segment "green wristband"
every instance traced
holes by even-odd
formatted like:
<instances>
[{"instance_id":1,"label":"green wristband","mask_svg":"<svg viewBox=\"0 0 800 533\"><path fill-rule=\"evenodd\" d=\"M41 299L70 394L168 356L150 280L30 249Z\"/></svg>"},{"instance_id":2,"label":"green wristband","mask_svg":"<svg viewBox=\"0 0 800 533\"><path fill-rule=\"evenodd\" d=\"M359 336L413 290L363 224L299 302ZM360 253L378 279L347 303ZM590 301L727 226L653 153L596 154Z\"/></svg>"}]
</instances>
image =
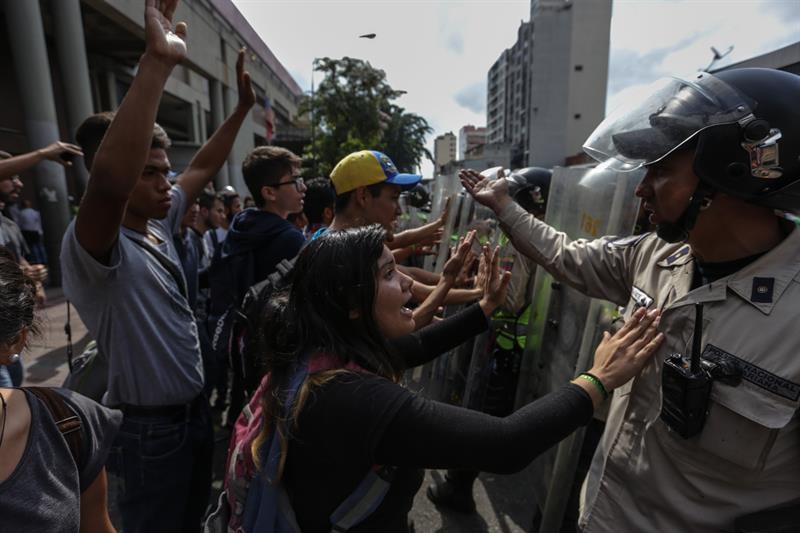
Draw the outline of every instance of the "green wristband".
<instances>
[{"instance_id":1,"label":"green wristband","mask_svg":"<svg viewBox=\"0 0 800 533\"><path fill-rule=\"evenodd\" d=\"M607 390L603 384L601 380L592 374L588 373L582 373L577 377L585 379L593 384L598 390L601 394L604 400L608 399L609 394Z\"/></svg>"}]
</instances>

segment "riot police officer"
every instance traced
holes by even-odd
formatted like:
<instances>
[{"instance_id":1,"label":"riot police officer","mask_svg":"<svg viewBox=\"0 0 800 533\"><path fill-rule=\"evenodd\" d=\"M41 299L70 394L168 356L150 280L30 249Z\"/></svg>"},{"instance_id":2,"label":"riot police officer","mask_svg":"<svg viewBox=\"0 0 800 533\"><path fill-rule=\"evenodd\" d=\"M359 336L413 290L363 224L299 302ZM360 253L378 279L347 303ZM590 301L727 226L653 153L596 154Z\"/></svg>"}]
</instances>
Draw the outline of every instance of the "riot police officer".
<instances>
[{"instance_id":1,"label":"riot police officer","mask_svg":"<svg viewBox=\"0 0 800 533\"><path fill-rule=\"evenodd\" d=\"M753 524L762 528L800 524L800 358L795 316L800 305L800 233L790 221L800 206L800 76L772 69L738 69L664 80L650 95L609 116L588 139L583 149L608 168L623 170L646 168L647 174L636 191L657 231L633 238L574 241L531 216L509 199L504 182L489 182L470 170L461 174L462 185L480 202L492 208L516 247L560 280L592 296L607 299L632 310L640 306L663 309L661 326L667 340L638 377L614 392L605 432L584 485L581 518L582 531L729 531Z\"/></svg>"}]
</instances>

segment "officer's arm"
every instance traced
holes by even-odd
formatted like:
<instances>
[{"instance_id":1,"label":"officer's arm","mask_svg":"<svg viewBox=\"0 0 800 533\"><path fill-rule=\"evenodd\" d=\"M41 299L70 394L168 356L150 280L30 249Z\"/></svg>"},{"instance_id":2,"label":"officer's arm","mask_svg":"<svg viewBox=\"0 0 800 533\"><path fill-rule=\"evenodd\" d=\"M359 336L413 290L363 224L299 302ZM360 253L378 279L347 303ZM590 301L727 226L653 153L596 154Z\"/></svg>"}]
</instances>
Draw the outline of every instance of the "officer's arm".
<instances>
[{"instance_id":1,"label":"officer's arm","mask_svg":"<svg viewBox=\"0 0 800 533\"><path fill-rule=\"evenodd\" d=\"M173 34L171 19L177 5L177 0L162 2L147 0L145 14L146 46L131 86L121 104L95 156L87 188L76 219L75 233L79 244L96 259L105 260L117 239L128 199L143 171L149 154L156 115L164 85L172 70L186 55L186 25L179 22Z\"/></svg>"},{"instance_id":2,"label":"officer's arm","mask_svg":"<svg viewBox=\"0 0 800 533\"><path fill-rule=\"evenodd\" d=\"M510 202L497 214L502 228L509 237L517 250L544 268L557 279L590 296L604 299L623 305L628 301L632 282L630 275L634 252L632 248L610 246L607 240L597 239L589 241L583 240L572 240L564 233L556 230L528 213L516 203Z\"/></svg>"},{"instance_id":3,"label":"officer's arm","mask_svg":"<svg viewBox=\"0 0 800 533\"><path fill-rule=\"evenodd\" d=\"M244 70L244 63L245 49L240 49L236 66L239 101L233 112L200 149L196 154L185 171L179 176L177 183L185 191L187 198L187 208L192 206L196 198L216 174L225 162L229 154L241 126L255 102L255 94L252 88L249 73Z\"/></svg>"}]
</instances>

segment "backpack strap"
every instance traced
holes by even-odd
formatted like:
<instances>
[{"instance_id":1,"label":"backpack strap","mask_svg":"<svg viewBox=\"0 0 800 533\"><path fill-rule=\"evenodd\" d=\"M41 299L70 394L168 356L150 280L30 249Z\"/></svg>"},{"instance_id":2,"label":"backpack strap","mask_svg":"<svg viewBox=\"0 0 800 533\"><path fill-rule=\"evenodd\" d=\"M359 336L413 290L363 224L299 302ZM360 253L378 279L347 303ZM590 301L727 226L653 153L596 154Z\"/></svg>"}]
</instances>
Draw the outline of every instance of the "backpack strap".
<instances>
[{"instance_id":1,"label":"backpack strap","mask_svg":"<svg viewBox=\"0 0 800 533\"><path fill-rule=\"evenodd\" d=\"M381 503L391 487L396 468L388 466L374 465L356 488L334 511L329 518L332 525L331 532L345 532L358 525L374 512Z\"/></svg>"},{"instance_id":2,"label":"backpack strap","mask_svg":"<svg viewBox=\"0 0 800 533\"><path fill-rule=\"evenodd\" d=\"M71 454L79 470L84 466L82 462L83 438L82 423L80 418L74 410L61 395L51 388L39 387L23 387L23 389L28 390L37 397L49 412L67 444Z\"/></svg>"},{"instance_id":3,"label":"backpack strap","mask_svg":"<svg viewBox=\"0 0 800 533\"><path fill-rule=\"evenodd\" d=\"M132 242L144 250L157 260L158 263L168 271L175 281L180 293L188 300L189 295L183 270L176 265L165 255L159 250L144 239L140 240L123 233L127 238Z\"/></svg>"}]
</instances>

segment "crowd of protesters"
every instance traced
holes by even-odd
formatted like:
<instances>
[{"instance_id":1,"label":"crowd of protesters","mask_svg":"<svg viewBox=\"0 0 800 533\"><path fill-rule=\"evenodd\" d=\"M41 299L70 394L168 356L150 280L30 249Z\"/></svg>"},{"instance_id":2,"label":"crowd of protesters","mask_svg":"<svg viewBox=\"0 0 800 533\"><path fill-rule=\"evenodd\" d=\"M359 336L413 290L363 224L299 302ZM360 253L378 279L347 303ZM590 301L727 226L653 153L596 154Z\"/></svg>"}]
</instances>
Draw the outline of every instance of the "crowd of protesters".
<instances>
[{"instance_id":1,"label":"crowd of protesters","mask_svg":"<svg viewBox=\"0 0 800 533\"><path fill-rule=\"evenodd\" d=\"M407 260L442 245L450 208L422 226L397 232L401 194L424 194L419 174L400 173L388 155L366 147L341 159L328 176L304 180L301 158L285 148L259 145L241 163L247 194L227 186L216 192L212 185L256 99L242 49L236 65L238 101L226 119L179 174L171 171L168 134L155 121L165 82L186 55L187 25L172 20L178 0L145 2L145 49L128 92L117 110L88 116L76 131L77 145L60 142L16 157L0 151L0 529L9 531L182 532L211 531L414 531L408 516L425 468L449 469L445 480L426 491L434 504L473 513L472 483L480 471L513 473L593 418L615 388L608 424L588 477L581 527L584 531L727 530L757 521L782 526L798 517L798 364L774 358L792 351L774 344L761 362L757 345L731 328L769 319L770 309L796 298L797 253L789 247L798 237L791 224L774 216L773 208L794 208L790 194L776 196L749 183L742 193L732 162L726 167L729 180L719 183L708 159L727 157L707 147L730 140L703 129L728 112L745 132L746 161L756 178L786 179L775 184L791 189L800 177L797 137L784 116L737 97L736 90L760 92L762 83L798 97L798 77L748 72L676 85L676 97L630 117L646 117L650 124L603 123L587 144L597 159L645 163L649 172L637 190L657 231L627 240L572 241L543 222L552 172L532 167L495 180L468 170L459 176L468 194L494 211L506 235L498 249L478 246L475 230L458 240L440 272L430 272ZM109 364L99 403L70 390L22 387L21 351L40 326L35 307L42 304L48 275L41 217L29 201L22 200L19 173L46 159L69 167L81 157L90 176L80 207L63 236L59 260L64 291ZM557 390L515 410L513 399L530 311L530 286L536 263L579 290L624 306L624 326L602 337L589 370ZM441 403L405 388L403 373L488 330L498 347L492 361L488 402L474 411ZM666 350L679 351L688 338L683 303L695 303L717 367L739 368L738 381L710 370L701 416L713 427L690 434L680 413L699 416L680 391L684 374L697 371L694 364L661 369ZM214 443L214 408L227 410L220 422L232 432L225 491L209 519ZM711 287L742 269L753 288L735 300ZM717 90L728 107L687 101ZM762 326L787 339L791 321L771 320ZM675 410L660 415L660 372L672 377L662 399ZM657 117L666 109L685 120L667 129ZM785 165L778 166L777 143L785 120ZM702 516L690 491L694 487L712 511ZM691 121L702 104L712 109L701 127ZM769 367L770 383L756 380L758 365ZM464 305L459 312L441 317L442 305ZM645 487L664 495L660 503L646 498ZM717 442L740 434L750 444ZM707 286L708 295L680 300ZM694 256L696 270L682 270ZM759 482L744 475L758 470Z\"/></svg>"}]
</instances>

